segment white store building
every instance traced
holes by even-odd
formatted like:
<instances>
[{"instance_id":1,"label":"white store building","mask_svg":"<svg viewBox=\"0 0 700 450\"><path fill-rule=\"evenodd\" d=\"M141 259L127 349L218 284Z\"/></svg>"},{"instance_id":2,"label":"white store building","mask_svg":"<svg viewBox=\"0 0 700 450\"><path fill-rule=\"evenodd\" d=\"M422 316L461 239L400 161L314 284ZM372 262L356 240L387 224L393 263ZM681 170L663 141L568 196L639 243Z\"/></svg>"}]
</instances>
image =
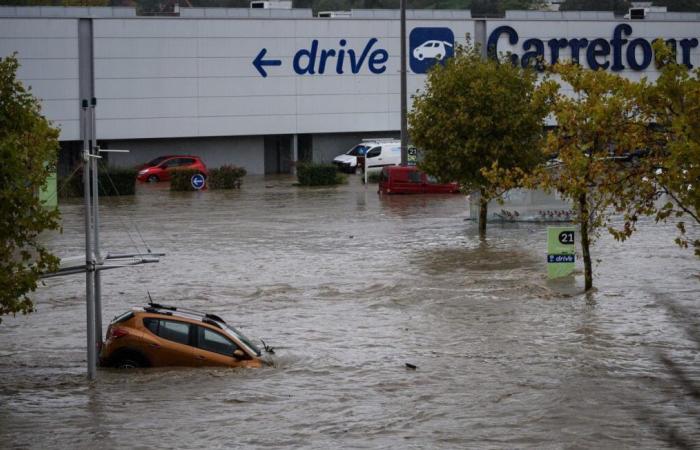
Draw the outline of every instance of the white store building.
<instances>
[{"instance_id":1,"label":"white store building","mask_svg":"<svg viewBox=\"0 0 700 450\"><path fill-rule=\"evenodd\" d=\"M0 7L0 57L17 52L21 65L19 77L42 101L44 114L61 128L61 165L69 165L81 150L80 99L96 98L97 135L102 147L131 149L129 154L109 154L110 164L131 166L163 154L192 154L201 156L210 168L230 163L245 167L250 174L287 173L295 160L328 161L363 138L400 136L400 26L398 10L353 10L351 14L321 19L305 9L181 9L178 17L140 17L127 8ZM700 13L651 13L642 19L622 19L608 12L563 12L509 11L504 19L472 19L468 11L408 10L408 95L422 88L426 70L440 59L451 56L455 43L463 43L467 34L480 44L495 46L498 52L512 52L520 65L541 54L548 63L555 59L576 59L584 66L613 71L635 79L645 76L653 80L657 73L651 53L651 42L658 37L672 42L677 48L678 61L691 66L700 66Z\"/></svg>"}]
</instances>

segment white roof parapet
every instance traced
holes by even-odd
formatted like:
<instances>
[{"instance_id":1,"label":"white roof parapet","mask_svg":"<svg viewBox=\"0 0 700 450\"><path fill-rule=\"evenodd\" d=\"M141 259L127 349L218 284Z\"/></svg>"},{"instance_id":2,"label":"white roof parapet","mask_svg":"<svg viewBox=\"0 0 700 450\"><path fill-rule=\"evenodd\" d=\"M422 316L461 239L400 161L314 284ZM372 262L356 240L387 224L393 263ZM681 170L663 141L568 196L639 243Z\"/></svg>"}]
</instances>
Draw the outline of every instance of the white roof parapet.
<instances>
[{"instance_id":1,"label":"white roof parapet","mask_svg":"<svg viewBox=\"0 0 700 450\"><path fill-rule=\"evenodd\" d=\"M52 6L0 6L0 17L34 17L67 18L87 18L136 17L136 9L132 7L74 7Z\"/></svg>"},{"instance_id":2,"label":"white roof parapet","mask_svg":"<svg viewBox=\"0 0 700 450\"><path fill-rule=\"evenodd\" d=\"M400 14L400 10L396 9L353 9L351 10L353 18L372 19L394 19L399 18Z\"/></svg>"},{"instance_id":3,"label":"white roof parapet","mask_svg":"<svg viewBox=\"0 0 700 450\"><path fill-rule=\"evenodd\" d=\"M548 11L526 10L507 10L505 14L505 19L514 20L600 20L615 20L616 18L613 11ZM490 19L494 21L499 19Z\"/></svg>"},{"instance_id":4,"label":"white roof parapet","mask_svg":"<svg viewBox=\"0 0 700 450\"><path fill-rule=\"evenodd\" d=\"M647 12L644 20L672 21L700 21L700 13L696 12Z\"/></svg>"},{"instance_id":5,"label":"white roof parapet","mask_svg":"<svg viewBox=\"0 0 700 450\"><path fill-rule=\"evenodd\" d=\"M309 18L313 17L312 9L266 9L262 8L258 9L248 8L196 8L180 7L180 17L185 18Z\"/></svg>"},{"instance_id":6,"label":"white roof parapet","mask_svg":"<svg viewBox=\"0 0 700 450\"><path fill-rule=\"evenodd\" d=\"M427 10L414 10L407 10L407 18L416 20L421 19L458 19L456 20L472 19L471 10L443 10L439 9Z\"/></svg>"},{"instance_id":7,"label":"white roof parapet","mask_svg":"<svg viewBox=\"0 0 700 450\"><path fill-rule=\"evenodd\" d=\"M407 19L412 20L451 19L463 20L472 18L470 10L418 10L412 9L406 11L406 15ZM400 9L351 9L351 18L356 19L400 19Z\"/></svg>"}]
</instances>

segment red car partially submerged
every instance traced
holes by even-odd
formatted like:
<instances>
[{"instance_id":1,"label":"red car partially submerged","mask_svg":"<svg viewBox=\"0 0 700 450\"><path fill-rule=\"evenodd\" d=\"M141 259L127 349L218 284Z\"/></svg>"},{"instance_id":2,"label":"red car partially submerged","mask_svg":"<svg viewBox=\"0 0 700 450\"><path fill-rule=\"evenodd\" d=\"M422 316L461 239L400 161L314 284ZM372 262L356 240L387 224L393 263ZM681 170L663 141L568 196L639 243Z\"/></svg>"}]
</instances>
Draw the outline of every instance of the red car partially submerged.
<instances>
[{"instance_id":1,"label":"red car partially submerged","mask_svg":"<svg viewBox=\"0 0 700 450\"><path fill-rule=\"evenodd\" d=\"M435 178L424 173L414 166L391 166L384 167L380 175L379 188L379 193L384 194L412 194L435 193L460 193L459 185L455 182L449 183L441 183Z\"/></svg>"},{"instance_id":2,"label":"red car partially submerged","mask_svg":"<svg viewBox=\"0 0 700 450\"><path fill-rule=\"evenodd\" d=\"M186 155L168 155L156 158L141 166L137 176L137 180L145 182L151 182L166 181L170 180L172 172L178 170L196 170L206 176L207 174L207 168L200 158L196 156Z\"/></svg>"}]
</instances>

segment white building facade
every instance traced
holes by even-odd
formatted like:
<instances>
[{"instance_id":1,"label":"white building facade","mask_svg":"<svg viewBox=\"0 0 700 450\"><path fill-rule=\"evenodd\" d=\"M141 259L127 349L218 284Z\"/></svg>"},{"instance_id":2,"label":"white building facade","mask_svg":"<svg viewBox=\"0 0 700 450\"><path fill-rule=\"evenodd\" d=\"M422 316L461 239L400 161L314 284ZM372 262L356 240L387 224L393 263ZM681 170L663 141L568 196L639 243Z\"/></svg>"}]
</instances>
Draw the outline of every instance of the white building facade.
<instances>
[{"instance_id":1,"label":"white building facade","mask_svg":"<svg viewBox=\"0 0 700 450\"><path fill-rule=\"evenodd\" d=\"M1 7L0 12L0 57L16 52L21 64L19 77L42 101L44 114L60 127L63 151L76 153L81 141L80 112L81 99L96 98L97 136L103 147L131 149L129 154L110 154L110 165L132 165L162 154L197 154L211 167L229 163L245 167L252 174L288 172L295 160L327 161L363 138L400 136L400 25L397 11L354 10L349 18L314 18L308 10L182 9L179 17L137 17L131 8L42 8ZM422 88L428 67L452 55L456 44L464 43L466 36L499 52L510 52L520 65L541 56L548 62L558 59L575 59L585 66L614 71L635 79L656 76L650 42L659 37L676 45L679 62L692 66L700 65L700 14L653 13L642 20L619 19L608 13L509 12L504 19L472 20L468 11L409 11L407 27L409 56L408 95Z\"/></svg>"}]
</instances>

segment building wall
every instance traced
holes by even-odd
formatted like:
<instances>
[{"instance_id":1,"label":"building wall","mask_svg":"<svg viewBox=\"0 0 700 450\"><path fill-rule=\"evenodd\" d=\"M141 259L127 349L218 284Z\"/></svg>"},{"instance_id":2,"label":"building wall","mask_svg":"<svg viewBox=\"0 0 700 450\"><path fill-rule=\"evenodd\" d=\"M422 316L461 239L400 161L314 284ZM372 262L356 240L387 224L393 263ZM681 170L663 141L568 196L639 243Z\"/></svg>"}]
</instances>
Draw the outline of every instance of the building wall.
<instances>
[{"instance_id":1,"label":"building wall","mask_svg":"<svg viewBox=\"0 0 700 450\"><path fill-rule=\"evenodd\" d=\"M78 19L44 18L29 19L11 18L0 18L0 58L16 53L20 63L18 78L27 86L31 87L32 93L41 100L43 113L61 129L60 140L79 140L80 119L79 114L78 37Z\"/></svg>"},{"instance_id":2,"label":"building wall","mask_svg":"<svg viewBox=\"0 0 700 450\"><path fill-rule=\"evenodd\" d=\"M260 136L245 136L241 137L225 137L162 139L113 140L108 142L108 148L115 149L129 149L130 153L109 153L109 164L121 167L131 167L145 162L158 156L170 154L190 154L200 156L208 167L213 168L226 164L230 164L245 167L249 174L265 174L264 157L264 138Z\"/></svg>"},{"instance_id":3,"label":"building wall","mask_svg":"<svg viewBox=\"0 0 700 450\"><path fill-rule=\"evenodd\" d=\"M94 19L95 92L99 102L97 110L99 136L103 139L216 136L380 131L400 128L399 25L398 20L288 19L141 19ZM411 21L410 27L450 27L457 41L463 41L466 33L473 33L473 22L464 20ZM389 57L380 73L373 73L368 65L375 50L387 51ZM337 57L328 58L324 73L319 73L322 50L345 51L344 62L338 70ZM260 54L263 60L280 60L281 66L264 66L265 77L253 64ZM409 92L414 92L422 86L425 75L411 74L408 81ZM316 45L313 73L296 73L293 67L296 56L299 69L306 68ZM352 73L350 50L356 52L355 60L358 64L365 48L369 48L357 73Z\"/></svg>"},{"instance_id":4,"label":"building wall","mask_svg":"<svg viewBox=\"0 0 700 450\"><path fill-rule=\"evenodd\" d=\"M133 165L165 153L191 153L201 155L211 168L230 163L244 166L251 173L265 173L266 147L269 167L274 158L279 167L289 167L289 157L279 155L281 142L287 155L287 142L272 141L272 136L302 135L305 159L311 146L313 161L326 162L364 138L397 137L400 126L399 26L396 11L359 12L355 18L339 19L300 18L296 15L273 18L176 18L91 16L87 37L92 45L93 60L80 61L78 19L62 17L27 17L27 11L43 9L23 9L25 17L0 17L0 57L17 51L21 65L19 77L42 101L43 112L61 128L60 139L65 142L80 140L80 67L93 67L98 139L111 147L128 147L133 153L109 155L115 165ZM464 43L466 33L486 42L492 37L499 52L513 52L520 60L540 44L545 61L552 62L550 40L566 41L560 51L560 59L572 58L572 39L578 40L582 65L589 66L586 44L598 39L599 51L612 44L622 26L630 29L618 37L624 68L616 72L628 77L655 79L658 73L652 61L639 71L628 64L630 46L635 61L647 61L643 51L657 37L676 40L680 60L684 55L681 42L687 43L687 62L700 67L700 14L655 15L643 20L620 20L610 13L588 12L553 13L522 11L508 13L506 18L477 22L467 19L470 15L411 13L408 28L410 54L412 32L418 28L448 28L457 43ZM408 94L423 88L425 75L413 72L409 63ZM386 52L387 61L370 66L374 51ZM322 51L333 51L322 74L320 63ZM596 58L599 63L612 62L612 49ZM256 66L256 62L275 60L279 65ZM518 36L495 33L506 26ZM350 52L355 52L356 74L352 71ZM313 74L308 68L315 47ZM340 50L344 52L343 64L338 65ZM359 63L364 48L367 53Z\"/></svg>"}]
</instances>

